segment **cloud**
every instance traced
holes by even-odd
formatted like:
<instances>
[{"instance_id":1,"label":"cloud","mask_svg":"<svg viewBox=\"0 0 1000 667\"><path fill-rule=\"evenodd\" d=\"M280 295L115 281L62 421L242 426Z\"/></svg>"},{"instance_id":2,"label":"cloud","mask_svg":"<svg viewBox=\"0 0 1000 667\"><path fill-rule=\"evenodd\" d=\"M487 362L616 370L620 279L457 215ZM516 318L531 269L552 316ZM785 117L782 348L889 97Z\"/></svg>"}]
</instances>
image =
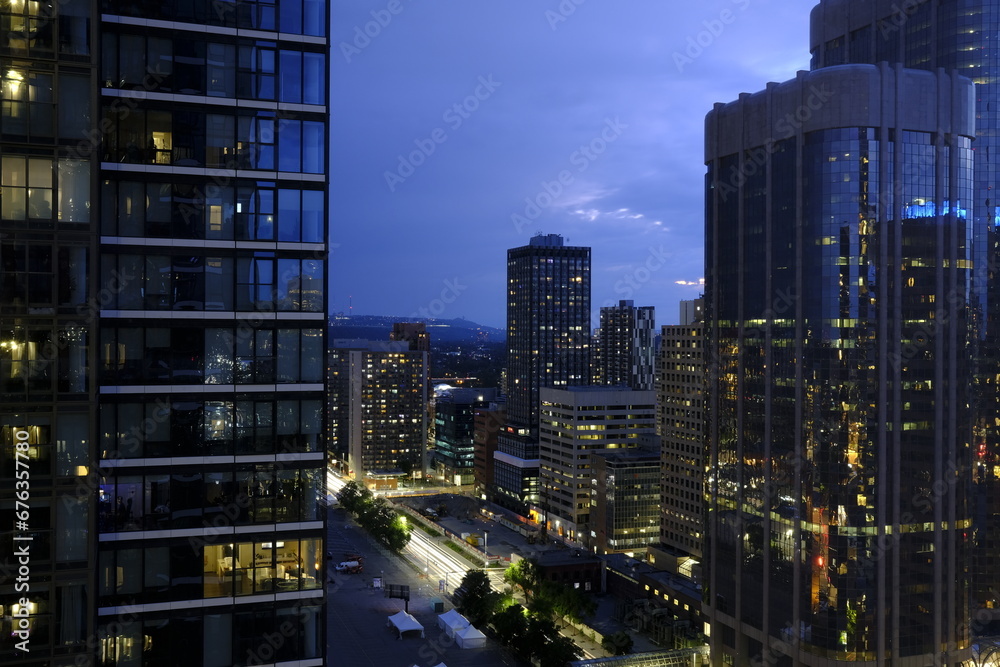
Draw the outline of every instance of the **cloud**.
<instances>
[{"instance_id":1,"label":"cloud","mask_svg":"<svg viewBox=\"0 0 1000 667\"><path fill-rule=\"evenodd\" d=\"M410 4L359 54L346 61L339 47L386 6L386 0L331 2L333 40L331 114L331 241L341 244L329 261L331 311L345 309L352 295L355 312L405 315L439 297L444 280L459 278L468 288L447 312L497 326L504 326L506 249L526 244L534 230L556 233L593 248L592 306L623 296L614 290L618 280L641 265L650 246L670 249L670 267L653 276L636 298L657 307L658 319L676 319L676 302L689 297L704 281L673 278L704 275L704 117L714 103L735 100L740 93L761 90L769 79L783 80L808 63L809 3L753 0L696 61L678 73L672 55L735 3L731 0L707 0L697 3L666 3L661 0L631 0L627 3L583 3L553 30L544 12L559 0L509 0L503 3L472 3L462 0ZM439 128L448 136L406 182L390 193L383 178ZM482 76L503 84L456 128L445 114L475 91ZM521 229L511 223L511 214L520 213L566 170L573 181ZM596 158L582 161L572 157L600 137L609 119L628 125Z\"/></svg>"}]
</instances>

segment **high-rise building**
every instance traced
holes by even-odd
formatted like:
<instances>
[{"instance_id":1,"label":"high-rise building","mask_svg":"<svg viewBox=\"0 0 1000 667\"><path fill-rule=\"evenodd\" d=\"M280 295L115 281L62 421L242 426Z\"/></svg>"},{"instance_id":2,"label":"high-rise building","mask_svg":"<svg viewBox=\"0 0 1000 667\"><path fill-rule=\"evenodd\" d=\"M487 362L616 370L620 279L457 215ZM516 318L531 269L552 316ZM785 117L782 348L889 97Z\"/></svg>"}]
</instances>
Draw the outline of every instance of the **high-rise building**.
<instances>
[{"instance_id":1,"label":"high-rise building","mask_svg":"<svg viewBox=\"0 0 1000 667\"><path fill-rule=\"evenodd\" d=\"M1000 120L995 111L1000 101L1000 84L992 74L1000 69L1000 47L994 38L994 27L1000 18L1000 6L990 1L949 2L945 0L925 0L908 4L882 0L824 0L812 11L810 43L813 69L849 63L875 63L883 60L918 69L954 68L973 80L976 90L976 137L974 145L974 185L972 198L965 203L973 220L975 289L968 302L970 322L976 333L976 388L973 398L977 417L973 446L975 453L971 496L973 525L969 536L972 550L969 581L974 634L995 635L1000 631L1000 423L995 416L1000 412L1000 270L1000 205L996 193L1000 139Z\"/></svg>"},{"instance_id":2,"label":"high-rise building","mask_svg":"<svg viewBox=\"0 0 1000 667\"><path fill-rule=\"evenodd\" d=\"M612 387L584 386L586 387L541 388L539 444L540 474L539 500L532 507L532 516L548 530L571 540L583 543L590 534L589 522L591 507L591 453L598 450L636 447L641 436L655 434L655 394L651 391L635 391L622 386ZM658 534L658 519L649 530L654 537ZM656 502L658 494L651 492L650 501Z\"/></svg>"},{"instance_id":3,"label":"high-rise building","mask_svg":"<svg viewBox=\"0 0 1000 667\"><path fill-rule=\"evenodd\" d=\"M526 515L530 504L538 500L538 446L539 392L544 387L563 387L588 384L590 376L590 247L564 246L562 236L551 234L532 237L528 245L508 250L507 264L508 293L507 318L507 424L498 437L498 448L495 454L495 502Z\"/></svg>"},{"instance_id":4,"label":"high-rise building","mask_svg":"<svg viewBox=\"0 0 1000 667\"><path fill-rule=\"evenodd\" d=\"M90 22L97 14L89 2L46 3L24 2L0 7L0 64L3 68L0 126L0 421L3 449L0 473L0 609L0 663L33 666L73 664L76 654L96 655L86 640L96 632L93 578L96 542L93 538L96 490L99 484L96 448L98 387L92 362L98 336L97 261L99 211L92 200L97 180L94 142L83 141L100 116L95 107L97 45L93 44Z\"/></svg>"},{"instance_id":5,"label":"high-rise building","mask_svg":"<svg viewBox=\"0 0 1000 667\"><path fill-rule=\"evenodd\" d=\"M593 451L590 458L591 499L587 532L583 539L596 554L625 553L634 557L644 558L647 548L659 542L660 507L659 500L661 452L656 445L657 436L648 435L639 438L639 446Z\"/></svg>"},{"instance_id":6,"label":"high-rise building","mask_svg":"<svg viewBox=\"0 0 1000 667\"><path fill-rule=\"evenodd\" d=\"M657 399L657 433L661 436L662 470L660 543L676 556L687 556L700 561L704 536L703 518L705 468L704 387L705 382L704 335L703 323L698 322L684 325L667 325L662 327L661 345L657 361L656 395Z\"/></svg>"},{"instance_id":7,"label":"high-rise building","mask_svg":"<svg viewBox=\"0 0 1000 667\"><path fill-rule=\"evenodd\" d=\"M970 380L973 369L968 339L976 300L975 261L980 255L972 219L975 92L971 81L953 72L915 70L884 64L822 68L716 108L706 119L707 203L706 246L706 422L709 445L706 607L711 623L712 661L716 664L960 664L969 658L966 534L971 524L966 500L972 427Z\"/></svg>"},{"instance_id":8,"label":"high-rise building","mask_svg":"<svg viewBox=\"0 0 1000 667\"><path fill-rule=\"evenodd\" d=\"M427 352L411 350L408 341L334 340L330 355L330 406L334 456L346 464L346 476L359 481L372 477L372 484L409 475L415 471L421 475L425 469L427 418Z\"/></svg>"},{"instance_id":9,"label":"high-rise building","mask_svg":"<svg viewBox=\"0 0 1000 667\"><path fill-rule=\"evenodd\" d=\"M593 361L593 383L601 385L623 385L639 391L652 390L654 384L655 310L652 306L636 307L632 300L621 300L617 306L608 306L600 308L600 327L597 334L597 344Z\"/></svg>"},{"instance_id":10,"label":"high-rise building","mask_svg":"<svg viewBox=\"0 0 1000 667\"><path fill-rule=\"evenodd\" d=\"M66 0L6 3L0 10L3 109L0 130L3 241L0 245L0 414L10 469L2 471L3 554L13 554L22 537L31 537L29 592L16 594L9 570L0 576L0 605L4 611L0 662L28 665L113 664L236 664L256 659L322 665L324 521L317 504L324 485L323 361L327 246L328 14L320 0L235 1L212 3ZM27 527L14 531L15 452L24 452L30 465L31 509ZM28 615L30 653L15 648L10 613ZM265 642L268 636L285 636L279 647Z\"/></svg>"},{"instance_id":11,"label":"high-rise building","mask_svg":"<svg viewBox=\"0 0 1000 667\"><path fill-rule=\"evenodd\" d=\"M422 322L395 322L390 336L390 340L397 341L407 341L411 350L429 352L431 351L429 334L426 330L426 324Z\"/></svg>"},{"instance_id":12,"label":"high-rise building","mask_svg":"<svg viewBox=\"0 0 1000 667\"><path fill-rule=\"evenodd\" d=\"M486 407L497 399L497 390L493 388L459 388L449 387L435 391L436 399L434 417L435 433L432 465L436 474L457 485L472 484L474 480L475 446L475 416L478 409Z\"/></svg>"},{"instance_id":13,"label":"high-rise building","mask_svg":"<svg viewBox=\"0 0 1000 667\"><path fill-rule=\"evenodd\" d=\"M679 324L684 325L702 322L704 318L704 297L691 300L682 300L679 305Z\"/></svg>"}]
</instances>

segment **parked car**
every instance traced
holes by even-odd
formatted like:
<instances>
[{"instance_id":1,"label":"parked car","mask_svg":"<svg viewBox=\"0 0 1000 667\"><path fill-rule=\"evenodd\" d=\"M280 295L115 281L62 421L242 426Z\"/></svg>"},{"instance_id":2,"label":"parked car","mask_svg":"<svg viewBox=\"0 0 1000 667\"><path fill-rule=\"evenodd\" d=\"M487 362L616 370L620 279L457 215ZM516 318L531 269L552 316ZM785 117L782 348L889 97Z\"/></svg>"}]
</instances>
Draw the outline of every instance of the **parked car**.
<instances>
[{"instance_id":1,"label":"parked car","mask_svg":"<svg viewBox=\"0 0 1000 667\"><path fill-rule=\"evenodd\" d=\"M353 560L355 561L345 561L338 564L334 569L338 572L352 574L361 573L363 570L363 566L359 561Z\"/></svg>"}]
</instances>

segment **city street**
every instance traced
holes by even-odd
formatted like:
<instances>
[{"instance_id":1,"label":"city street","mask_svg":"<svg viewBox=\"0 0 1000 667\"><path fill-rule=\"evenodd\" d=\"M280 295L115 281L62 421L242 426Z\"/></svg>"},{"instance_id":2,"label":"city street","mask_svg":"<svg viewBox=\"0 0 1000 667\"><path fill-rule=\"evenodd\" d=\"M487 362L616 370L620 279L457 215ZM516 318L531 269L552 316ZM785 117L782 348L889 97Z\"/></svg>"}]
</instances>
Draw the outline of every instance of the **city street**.
<instances>
[{"instance_id":1,"label":"city street","mask_svg":"<svg viewBox=\"0 0 1000 667\"><path fill-rule=\"evenodd\" d=\"M432 610L431 599L439 597L437 578L446 577L453 588L466 571L457 554L437 553L418 539L412 543L413 556L420 568L427 567L429 578L422 578L415 567L388 553L355 524L347 512L341 509L330 509L328 516L328 549L336 562L348 554L361 553L364 557L364 571L359 574L333 573L334 584L328 584L327 667L432 667L442 662L451 667L512 667L518 663L509 658L506 662L497 644L489 639L484 649L462 650L437 625L437 614ZM382 577L383 584L409 585L411 594L407 610L425 627L424 639L411 632L399 641L394 630L386 626L387 618L407 607L403 600L386 598L383 591L372 588L375 577ZM451 609L452 605L446 602L443 610ZM460 561L449 560L451 554Z\"/></svg>"},{"instance_id":2,"label":"city street","mask_svg":"<svg viewBox=\"0 0 1000 667\"><path fill-rule=\"evenodd\" d=\"M335 563L349 554L361 553L366 557L362 574L334 574L335 583L329 589L328 667L415 665L433 667L443 661L450 667L508 665L517 664L509 657L505 663L497 644L490 639L485 649L461 650L437 629L436 616L431 609L431 598L446 600L444 610L452 609L447 599L473 564L444 545L445 537L431 537L419 526L411 526L411 540L401 554L410 564L391 554L359 528L345 510L336 507L329 510L327 547ZM477 516L467 520L450 517L441 520L440 524L455 532L489 532L489 553L509 557L513 553L529 556L537 552L558 547L527 544L523 536L491 520ZM385 618L405 608L402 600L384 598L382 593L371 589L373 577L382 577L383 585L402 584L411 586L409 610L425 627L426 637L419 644L408 636L402 643L384 641L393 635L385 626ZM572 631L562 631L583 649L585 659L606 655L592 640ZM499 568L486 571L495 590L504 590L503 571ZM335 496L346 482L331 474L328 479L331 496ZM337 662L345 653L345 646L349 648L345 662ZM447 653L448 659L433 657Z\"/></svg>"},{"instance_id":3,"label":"city street","mask_svg":"<svg viewBox=\"0 0 1000 667\"><path fill-rule=\"evenodd\" d=\"M450 594L473 565L469 561L438 542L441 538L432 538L420 528L414 526L411 531L411 541L403 551L406 557L428 576L428 582L438 586L438 592L446 592Z\"/></svg>"}]
</instances>

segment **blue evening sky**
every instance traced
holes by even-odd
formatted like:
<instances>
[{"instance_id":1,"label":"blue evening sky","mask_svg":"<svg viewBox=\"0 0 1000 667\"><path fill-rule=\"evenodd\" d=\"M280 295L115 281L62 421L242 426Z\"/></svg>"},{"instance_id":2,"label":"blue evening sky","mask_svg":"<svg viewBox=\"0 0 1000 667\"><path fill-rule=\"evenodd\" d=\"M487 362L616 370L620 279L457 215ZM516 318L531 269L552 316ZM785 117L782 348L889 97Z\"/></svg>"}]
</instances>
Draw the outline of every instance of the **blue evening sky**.
<instances>
[{"instance_id":1,"label":"blue evening sky","mask_svg":"<svg viewBox=\"0 0 1000 667\"><path fill-rule=\"evenodd\" d=\"M594 312L622 298L657 307L657 324L677 323L678 300L698 297L703 271L703 118L715 102L728 102L808 68L808 16L813 0L339 0L332 5L331 312L347 311L351 297L355 314L460 317L504 328L506 249L526 244L536 232L562 234L570 244L592 246L592 304Z\"/></svg>"}]
</instances>

